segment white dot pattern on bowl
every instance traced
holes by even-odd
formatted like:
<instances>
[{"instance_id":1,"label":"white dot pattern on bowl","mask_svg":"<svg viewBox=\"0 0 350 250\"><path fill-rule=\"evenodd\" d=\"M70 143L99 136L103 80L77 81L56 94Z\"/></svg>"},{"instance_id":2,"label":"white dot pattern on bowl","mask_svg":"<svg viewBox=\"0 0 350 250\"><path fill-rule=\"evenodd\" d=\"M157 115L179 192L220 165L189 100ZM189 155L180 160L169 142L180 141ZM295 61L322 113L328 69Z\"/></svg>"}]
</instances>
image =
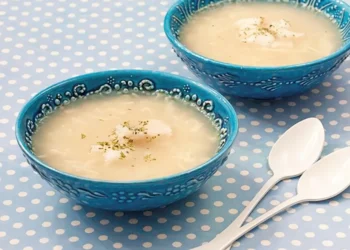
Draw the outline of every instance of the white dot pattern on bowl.
<instances>
[{"instance_id":1,"label":"white dot pattern on bowl","mask_svg":"<svg viewBox=\"0 0 350 250\"><path fill-rule=\"evenodd\" d=\"M184 200L160 209L136 213L108 212L82 206L62 196L36 175L24 160L14 137L14 124L20 108L40 90L56 82L79 74L115 68L137 68L159 70L194 78L173 53L163 31L162 24L165 13L174 0L107 0L96 2L86 0L74 1L63 0L55 1L24 1L20 2L5 0L0 2L0 40L2 45L0 49L0 103L0 250L36 250L47 249L60 250L83 249L188 249L210 240L233 220L263 184L271 175L267 168L266 156L280 134L299 120L312 116L321 119L327 131L325 154L342 147L350 146L350 106L348 101L350 97L350 64L347 60L339 70L318 87L302 95L272 102L228 98L238 113L240 125L239 134L228 161L200 191ZM342 194L329 202L304 204L275 217L243 237L233 245L233 249L348 249L350 205L350 188ZM295 194L296 180L287 180L277 185L262 202L248 220L262 214Z\"/></svg>"}]
</instances>

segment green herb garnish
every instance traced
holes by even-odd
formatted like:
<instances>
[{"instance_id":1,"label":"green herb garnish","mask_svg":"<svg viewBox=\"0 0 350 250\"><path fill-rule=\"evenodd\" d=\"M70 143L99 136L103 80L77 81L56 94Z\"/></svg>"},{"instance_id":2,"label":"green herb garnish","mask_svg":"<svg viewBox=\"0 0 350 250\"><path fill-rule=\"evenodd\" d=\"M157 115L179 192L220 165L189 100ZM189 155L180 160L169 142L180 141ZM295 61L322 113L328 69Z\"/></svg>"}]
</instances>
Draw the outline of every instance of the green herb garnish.
<instances>
[{"instance_id":1,"label":"green herb garnish","mask_svg":"<svg viewBox=\"0 0 350 250\"><path fill-rule=\"evenodd\" d=\"M147 162L151 161L155 161L157 159L151 156L153 155L149 154L148 154L144 156L144 160Z\"/></svg>"}]
</instances>

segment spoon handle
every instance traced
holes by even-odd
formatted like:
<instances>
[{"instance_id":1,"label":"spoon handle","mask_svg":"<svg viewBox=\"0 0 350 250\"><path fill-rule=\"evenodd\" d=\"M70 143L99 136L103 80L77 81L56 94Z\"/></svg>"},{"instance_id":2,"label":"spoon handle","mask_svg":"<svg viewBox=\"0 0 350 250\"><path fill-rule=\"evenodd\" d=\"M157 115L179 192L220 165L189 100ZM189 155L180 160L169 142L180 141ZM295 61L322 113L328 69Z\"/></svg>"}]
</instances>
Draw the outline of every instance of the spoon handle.
<instances>
[{"instance_id":1,"label":"spoon handle","mask_svg":"<svg viewBox=\"0 0 350 250\"><path fill-rule=\"evenodd\" d=\"M275 175L273 175L263 186L249 203L239 215L232 223L232 224L226 229L231 230L234 228L240 228L243 224L246 219L253 210L266 194L282 179Z\"/></svg>"},{"instance_id":2,"label":"spoon handle","mask_svg":"<svg viewBox=\"0 0 350 250\"><path fill-rule=\"evenodd\" d=\"M282 211L294 205L305 201L305 199L297 195L281 203L264 214L262 215L238 229L236 227L235 231L225 230L214 238L214 239L207 244L201 246L190 250L224 250L228 247L243 235L245 234L270 218Z\"/></svg>"}]
</instances>

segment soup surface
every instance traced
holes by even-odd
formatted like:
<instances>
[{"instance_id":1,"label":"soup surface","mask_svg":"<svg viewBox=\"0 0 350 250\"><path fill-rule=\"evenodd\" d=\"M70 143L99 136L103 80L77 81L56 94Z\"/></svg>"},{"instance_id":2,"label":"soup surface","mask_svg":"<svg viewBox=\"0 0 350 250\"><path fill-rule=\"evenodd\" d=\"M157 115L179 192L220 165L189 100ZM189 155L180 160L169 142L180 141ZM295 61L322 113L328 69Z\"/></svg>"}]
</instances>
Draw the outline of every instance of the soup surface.
<instances>
[{"instance_id":1,"label":"soup surface","mask_svg":"<svg viewBox=\"0 0 350 250\"><path fill-rule=\"evenodd\" d=\"M251 66L277 66L303 63L319 59L332 53L341 47L342 43L341 35L337 26L328 19L324 14L315 12L298 7L279 3L222 3L210 8L205 8L194 15L183 27L180 33L180 41L188 48L196 53L215 60L235 64Z\"/></svg>"},{"instance_id":2,"label":"soup surface","mask_svg":"<svg viewBox=\"0 0 350 250\"><path fill-rule=\"evenodd\" d=\"M75 175L98 179L119 181L140 180L166 176L193 168L203 163L209 159L216 153L219 143L218 131L209 119L188 103L162 94L149 95L137 94L131 94L119 95L113 94L108 96L93 95L61 108L44 119L33 137L33 146L35 154L44 162L55 168Z\"/></svg>"}]
</instances>

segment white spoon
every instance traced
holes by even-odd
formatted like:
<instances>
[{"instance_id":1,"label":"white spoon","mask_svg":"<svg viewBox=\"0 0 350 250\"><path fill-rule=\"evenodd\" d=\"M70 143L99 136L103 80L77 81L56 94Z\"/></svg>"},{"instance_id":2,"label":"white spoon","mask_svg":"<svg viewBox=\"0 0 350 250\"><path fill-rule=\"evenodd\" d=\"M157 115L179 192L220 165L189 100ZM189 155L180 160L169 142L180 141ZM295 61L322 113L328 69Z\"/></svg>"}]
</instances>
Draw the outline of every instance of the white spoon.
<instances>
[{"instance_id":1,"label":"white spoon","mask_svg":"<svg viewBox=\"0 0 350 250\"><path fill-rule=\"evenodd\" d=\"M322 123L316 118L308 118L296 124L287 130L277 141L274 145L269 155L268 160L270 168L274 175L269 179L245 208L230 226L239 228L269 190L282 180L294 177L299 176L315 163L319 158L323 149L325 138L325 132Z\"/></svg>"},{"instance_id":2,"label":"white spoon","mask_svg":"<svg viewBox=\"0 0 350 250\"><path fill-rule=\"evenodd\" d=\"M239 229L249 215L260 201L272 187L282 180L301 175L306 170L315 162L317 161L322 151L325 139L325 133L322 123L316 118L308 118L296 124L287 130L277 141L274 145L269 155L268 159L270 168L274 175L269 179L245 208L241 213L228 227L212 240L213 244L218 240L223 239L230 239L233 232Z\"/></svg>"},{"instance_id":3,"label":"white spoon","mask_svg":"<svg viewBox=\"0 0 350 250\"><path fill-rule=\"evenodd\" d=\"M330 154L320 160L316 163L302 175L298 183L297 190L297 195L281 203L269 211L243 226L239 229L235 231L232 231L229 238L221 237L200 247L195 248L195 250L224 250L239 238L257 226L289 207L304 202L320 201L329 199L341 193L350 186L350 147L346 147Z\"/></svg>"}]
</instances>

